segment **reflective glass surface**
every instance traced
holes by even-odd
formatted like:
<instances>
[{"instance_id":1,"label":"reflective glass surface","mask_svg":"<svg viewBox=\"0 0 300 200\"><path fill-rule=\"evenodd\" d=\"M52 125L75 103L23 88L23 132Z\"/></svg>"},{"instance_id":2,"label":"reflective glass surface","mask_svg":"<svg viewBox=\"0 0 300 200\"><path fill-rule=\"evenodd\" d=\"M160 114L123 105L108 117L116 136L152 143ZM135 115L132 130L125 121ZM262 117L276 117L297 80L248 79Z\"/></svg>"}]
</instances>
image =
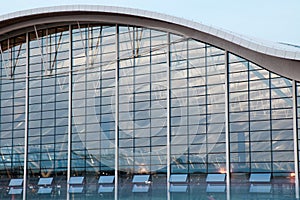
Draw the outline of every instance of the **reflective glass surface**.
<instances>
[{"instance_id":1,"label":"reflective glass surface","mask_svg":"<svg viewBox=\"0 0 300 200\"><path fill-rule=\"evenodd\" d=\"M300 84L281 76L223 49L211 45L185 36L148 28L122 25L75 23L46 28L38 28L20 35L12 36L0 42L0 96L1 102L0 117L0 184L0 199L23 199L22 191L27 199L40 199L45 197L55 199L88 199L99 198L108 199L167 198L174 199L191 198L205 199L209 198L224 199L230 191L231 199L241 199L255 194L257 198L295 199L295 155L299 161L299 149L294 149L300 141L294 141L296 135L300 138L298 129L300 108ZM252 174L271 175L268 185L253 185L250 180ZM172 181L172 175L186 178L183 184ZM9 185L10 180L23 180L26 185ZM210 175L221 177L222 181L206 181ZM80 177L81 182L71 182L75 177Z\"/></svg>"}]
</instances>

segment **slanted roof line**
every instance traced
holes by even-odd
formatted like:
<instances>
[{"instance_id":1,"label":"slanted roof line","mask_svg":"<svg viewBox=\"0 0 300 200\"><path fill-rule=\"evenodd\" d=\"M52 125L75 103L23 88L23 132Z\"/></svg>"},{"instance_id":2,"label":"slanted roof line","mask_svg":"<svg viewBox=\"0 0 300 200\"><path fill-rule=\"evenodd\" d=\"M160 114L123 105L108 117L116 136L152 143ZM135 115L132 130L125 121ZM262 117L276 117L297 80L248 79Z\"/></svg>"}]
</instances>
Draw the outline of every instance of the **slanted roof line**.
<instances>
[{"instance_id":1,"label":"slanted roof line","mask_svg":"<svg viewBox=\"0 0 300 200\"><path fill-rule=\"evenodd\" d=\"M196 22L160 13L149 11L130 8L117 7L113 6L91 5L65 5L63 6L59 6L39 8L21 11L16 12L0 16L0 22L2 22L16 18L33 15L46 14L44 13L67 12L73 12L77 11L82 12L95 12L114 13L119 14L130 15L139 17L143 17L168 22L187 27L221 38L251 50L272 56L295 60L300 60L300 48L297 48L293 45L285 45L278 43L267 42L258 40L244 36L239 35L222 29L217 29L211 26L207 26Z\"/></svg>"},{"instance_id":2,"label":"slanted roof line","mask_svg":"<svg viewBox=\"0 0 300 200\"><path fill-rule=\"evenodd\" d=\"M27 32L32 31L32 27L36 25L41 28L52 27L52 26L76 23L78 21L84 23L95 23L116 24L134 26L140 26L172 33L177 34L218 47L228 52L239 56L282 76L295 80L300 81L300 48L294 45L288 45L260 40L253 38L240 35L228 31L181 18L155 12L130 8L115 7L111 6L91 5L68 5L64 6L60 6L40 8L22 11L0 16L0 38L3 39Z\"/></svg>"}]
</instances>

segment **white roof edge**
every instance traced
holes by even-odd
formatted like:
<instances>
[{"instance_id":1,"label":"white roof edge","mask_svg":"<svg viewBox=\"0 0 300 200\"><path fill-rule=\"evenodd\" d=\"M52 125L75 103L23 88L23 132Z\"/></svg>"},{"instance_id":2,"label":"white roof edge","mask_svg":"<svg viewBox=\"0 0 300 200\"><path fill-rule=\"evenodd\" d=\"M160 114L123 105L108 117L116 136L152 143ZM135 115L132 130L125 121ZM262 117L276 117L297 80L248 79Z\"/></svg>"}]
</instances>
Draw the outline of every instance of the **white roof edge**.
<instances>
[{"instance_id":1,"label":"white roof edge","mask_svg":"<svg viewBox=\"0 0 300 200\"><path fill-rule=\"evenodd\" d=\"M119 7L113 6L91 5L66 5L62 6L58 6L38 8L27 10L19 11L7 14L0 16L0 22L8 20L19 17L23 17L33 15L55 12L81 11L94 12L103 12L121 14L130 15L140 17L144 17L162 21L168 22L190 28L224 39L230 42L254 51L265 54L277 57L288 59L296 60L300 60L300 48L293 48L278 43L262 41L255 39L243 36L223 29L219 29L196 22L177 17L155 12L131 8Z\"/></svg>"}]
</instances>

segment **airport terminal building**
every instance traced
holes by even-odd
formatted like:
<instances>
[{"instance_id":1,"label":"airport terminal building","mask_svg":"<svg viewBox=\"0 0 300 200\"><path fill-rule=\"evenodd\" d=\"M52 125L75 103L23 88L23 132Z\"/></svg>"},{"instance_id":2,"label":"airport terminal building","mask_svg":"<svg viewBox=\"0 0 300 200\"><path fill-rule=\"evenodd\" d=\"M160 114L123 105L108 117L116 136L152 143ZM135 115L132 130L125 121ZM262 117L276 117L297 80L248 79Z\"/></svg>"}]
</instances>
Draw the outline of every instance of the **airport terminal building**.
<instances>
[{"instance_id":1,"label":"airport terminal building","mask_svg":"<svg viewBox=\"0 0 300 200\"><path fill-rule=\"evenodd\" d=\"M286 44L270 44L179 18L143 10L115 7L77 5L52 7L28 10L0 16L0 199L165 199L299 199L300 107L300 47Z\"/></svg>"}]
</instances>

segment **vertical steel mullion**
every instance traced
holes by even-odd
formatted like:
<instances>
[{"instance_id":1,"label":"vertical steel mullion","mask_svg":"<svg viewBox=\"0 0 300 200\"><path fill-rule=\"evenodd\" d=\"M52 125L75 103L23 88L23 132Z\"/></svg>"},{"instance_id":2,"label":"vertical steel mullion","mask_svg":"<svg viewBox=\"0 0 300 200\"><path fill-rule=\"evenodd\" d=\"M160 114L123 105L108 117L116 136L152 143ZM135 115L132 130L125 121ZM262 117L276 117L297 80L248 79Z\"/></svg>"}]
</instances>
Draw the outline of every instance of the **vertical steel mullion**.
<instances>
[{"instance_id":1,"label":"vertical steel mullion","mask_svg":"<svg viewBox=\"0 0 300 200\"><path fill-rule=\"evenodd\" d=\"M119 180L118 176L119 160L119 125L118 127L119 123L119 64L120 66L119 59L119 27L120 26L116 25L116 36L115 40L116 50L116 60L115 79L115 182L114 199L118 199L118 184Z\"/></svg>"},{"instance_id":2,"label":"vertical steel mullion","mask_svg":"<svg viewBox=\"0 0 300 200\"><path fill-rule=\"evenodd\" d=\"M187 124L189 125L191 120L190 119L190 109L189 111L190 103L189 99L190 97L190 86L189 82L190 78L189 68L190 70L189 64L190 66L189 57L190 53L189 48L189 39L187 39L186 42L187 57L186 66L187 79L188 81L186 87L187 85L186 93L187 91L187 100L186 104L187 110L187 116L188 116L187 120ZM188 153L187 155L188 159L187 159L189 162L190 158L190 136L191 132L188 127L187 134L187 149ZM190 173L191 164L188 164L188 173ZM187 181L190 182L190 179Z\"/></svg>"},{"instance_id":3,"label":"vertical steel mullion","mask_svg":"<svg viewBox=\"0 0 300 200\"><path fill-rule=\"evenodd\" d=\"M227 196L227 200L230 200L230 143L229 138L230 140L229 131L229 79L229 58L228 51L225 51L225 131L226 149L226 180Z\"/></svg>"},{"instance_id":4,"label":"vertical steel mullion","mask_svg":"<svg viewBox=\"0 0 300 200\"><path fill-rule=\"evenodd\" d=\"M208 49L207 51L208 44L205 44L205 69L204 73L205 81L205 112L207 116L208 110L208 86L207 82L208 66ZM207 175L209 171L208 160L208 156L209 152L208 145L208 117L206 117L205 120L205 133L206 131L205 138L205 148L206 152L205 161L206 165L205 168Z\"/></svg>"},{"instance_id":5,"label":"vertical steel mullion","mask_svg":"<svg viewBox=\"0 0 300 200\"><path fill-rule=\"evenodd\" d=\"M298 143L298 133L297 126L298 128L297 117L297 87L296 82L294 79L292 83L293 97L293 131L294 149L294 158L295 176L295 193L296 199L299 199L299 162Z\"/></svg>"},{"instance_id":6,"label":"vertical steel mullion","mask_svg":"<svg viewBox=\"0 0 300 200\"><path fill-rule=\"evenodd\" d=\"M149 74L150 82L150 89L152 86L152 53L150 49L149 56L149 66L150 76ZM153 113L151 113L151 108L152 110L151 106L150 107L149 117L150 119L150 129L149 127L150 131L150 145L148 146L152 147L152 128L151 126L153 122L152 117L153 117ZM149 31L149 47L151 50L152 46L152 31ZM152 96L152 89L151 88L149 93L151 98ZM150 167L151 169L152 164L152 160L150 159ZM150 157L151 158L153 154L151 151L150 153ZM152 99L150 99L150 105L151 105L152 101Z\"/></svg>"},{"instance_id":7,"label":"vertical steel mullion","mask_svg":"<svg viewBox=\"0 0 300 200\"><path fill-rule=\"evenodd\" d=\"M249 152L248 154L250 163L251 161L252 161L252 154L251 156L252 148L251 146L252 142L252 138L250 132L251 132L250 125L250 113L251 109L250 104L251 100L250 95L250 64L248 60L247 65L247 94L248 92L247 97L248 98L247 101L248 119L248 129L249 135L248 133L249 147ZM252 171L252 167L251 164L250 164L249 169L249 171Z\"/></svg>"},{"instance_id":8,"label":"vertical steel mullion","mask_svg":"<svg viewBox=\"0 0 300 200\"><path fill-rule=\"evenodd\" d=\"M87 58L86 56L86 65L87 69L89 67L90 59L90 36L91 36L89 24L87 27L86 34L85 34L87 38L86 39L86 43L85 41L86 45L85 47L87 52L86 54Z\"/></svg>"},{"instance_id":9,"label":"vertical steel mullion","mask_svg":"<svg viewBox=\"0 0 300 200\"><path fill-rule=\"evenodd\" d=\"M12 78L12 65L13 55L12 57L13 52L11 51L13 51L11 47L10 49L10 40L8 37L7 42L8 56L8 71L10 74L9 73L9 78Z\"/></svg>"},{"instance_id":10,"label":"vertical steel mullion","mask_svg":"<svg viewBox=\"0 0 300 200\"><path fill-rule=\"evenodd\" d=\"M72 135L72 27L73 26L69 25L69 74L68 72L69 80L69 93L68 112L68 156L67 175L67 200L69 200L70 197L69 192L69 182L71 174L71 153Z\"/></svg>"},{"instance_id":11,"label":"vertical steel mullion","mask_svg":"<svg viewBox=\"0 0 300 200\"><path fill-rule=\"evenodd\" d=\"M44 69L46 74L48 74L48 73L51 68L51 57L50 59L51 53L51 49L49 49L51 45L51 41L48 40L52 40L51 39L48 32L48 27L46 30L45 37L45 41L46 39L45 44L46 42L45 46L46 60L46 64L45 69Z\"/></svg>"},{"instance_id":12,"label":"vertical steel mullion","mask_svg":"<svg viewBox=\"0 0 300 200\"><path fill-rule=\"evenodd\" d=\"M272 118L273 120L272 113L272 102L273 104L272 97L272 76L270 71L268 71L268 83L269 99L270 104L269 107L269 111L270 109L269 115L270 121L269 119L270 130L270 134L269 132L270 138L270 153L269 151L271 158L271 167L270 165L271 177L272 177L274 173L274 169L273 165L274 161L273 146L273 138L272 136L273 132L273 128L272 123L273 125Z\"/></svg>"},{"instance_id":13,"label":"vertical steel mullion","mask_svg":"<svg viewBox=\"0 0 300 200\"><path fill-rule=\"evenodd\" d=\"M133 110L135 110L136 104L136 93L135 95L136 87L136 65L135 67L136 61L136 50L135 45L136 45L135 41L135 37L137 29L136 27L132 27L132 53L133 53L131 61L133 68L133 103ZM136 164L136 150L135 145L136 147L135 136L135 129L136 125L137 124L133 123L133 132L132 136L133 144L133 167L135 170ZM133 114L132 118L133 120L133 122L135 122L136 116L136 114ZM129 35L131 35L131 32L129 32Z\"/></svg>"},{"instance_id":14,"label":"vertical steel mullion","mask_svg":"<svg viewBox=\"0 0 300 200\"><path fill-rule=\"evenodd\" d=\"M27 188L27 169L28 151L28 130L29 104L29 34L27 31L26 36L26 68L25 81L26 81L25 85L26 89L25 90L25 120L24 147L24 160L23 185L23 200L27 199L26 198Z\"/></svg>"},{"instance_id":15,"label":"vertical steel mullion","mask_svg":"<svg viewBox=\"0 0 300 200\"><path fill-rule=\"evenodd\" d=\"M170 181L169 183L171 172L171 151L170 147L171 137L170 119L171 121L170 115L171 111L170 106L171 106L170 97L170 85L171 87L170 80L170 70L171 66L170 57L170 44L171 46L170 39L170 33L166 33L168 34L167 41L167 199L170 200Z\"/></svg>"}]
</instances>

